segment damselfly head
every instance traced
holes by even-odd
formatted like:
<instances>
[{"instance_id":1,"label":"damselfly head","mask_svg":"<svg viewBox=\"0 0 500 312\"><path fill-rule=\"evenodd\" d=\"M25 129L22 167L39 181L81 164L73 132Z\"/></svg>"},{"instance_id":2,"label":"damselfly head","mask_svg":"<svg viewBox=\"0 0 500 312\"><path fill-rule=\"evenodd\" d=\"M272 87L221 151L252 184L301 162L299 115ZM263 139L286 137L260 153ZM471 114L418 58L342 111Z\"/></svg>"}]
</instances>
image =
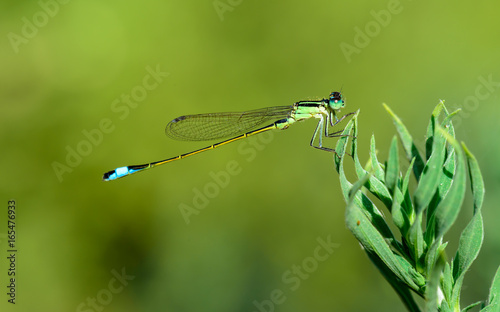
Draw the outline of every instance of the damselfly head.
<instances>
[{"instance_id":1,"label":"damselfly head","mask_svg":"<svg viewBox=\"0 0 500 312\"><path fill-rule=\"evenodd\" d=\"M337 110L338 110L344 107L345 106L345 102L340 92L332 92L330 95L328 103L331 108Z\"/></svg>"}]
</instances>

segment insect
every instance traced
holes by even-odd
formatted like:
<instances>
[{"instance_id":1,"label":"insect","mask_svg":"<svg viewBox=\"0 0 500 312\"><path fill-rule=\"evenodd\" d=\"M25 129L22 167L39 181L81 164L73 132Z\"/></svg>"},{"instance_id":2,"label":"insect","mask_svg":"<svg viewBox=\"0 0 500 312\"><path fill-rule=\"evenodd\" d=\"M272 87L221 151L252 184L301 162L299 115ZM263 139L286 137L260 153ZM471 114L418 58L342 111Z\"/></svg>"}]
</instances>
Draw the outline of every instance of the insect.
<instances>
[{"instance_id":1,"label":"insect","mask_svg":"<svg viewBox=\"0 0 500 312\"><path fill-rule=\"evenodd\" d=\"M228 137L233 137L231 138L197 150L173 157L158 161L139 165L123 166L107 172L103 176L103 181L110 181L181 159L206 151L211 150L229 143L260 133L276 129L282 130L299 121L315 118L319 120L310 142L310 146L325 151L334 152L336 150L322 146L322 137L340 137L342 130L337 132L329 133L329 127L335 126L347 116L354 113L346 114L339 119L336 114L345 106L345 102L340 92L332 92L328 98L320 100L303 100L292 105L271 107L242 112L211 113L182 116L174 119L167 124L165 131L167 136L177 140L196 141L204 141L220 139ZM318 145L313 144L318 136Z\"/></svg>"}]
</instances>

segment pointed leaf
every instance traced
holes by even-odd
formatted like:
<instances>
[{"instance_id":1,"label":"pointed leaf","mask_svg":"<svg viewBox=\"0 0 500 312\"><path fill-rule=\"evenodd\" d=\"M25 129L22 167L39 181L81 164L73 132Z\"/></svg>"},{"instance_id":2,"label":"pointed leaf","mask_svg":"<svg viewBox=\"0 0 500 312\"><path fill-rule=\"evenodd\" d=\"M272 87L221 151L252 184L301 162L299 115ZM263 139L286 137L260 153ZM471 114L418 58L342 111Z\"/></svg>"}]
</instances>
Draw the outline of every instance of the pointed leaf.
<instances>
[{"instance_id":1,"label":"pointed leaf","mask_svg":"<svg viewBox=\"0 0 500 312\"><path fill-rule=\"evenodd\" d=\"M375 138L373 134L372 135L370 145L370 156L372 167L374 170L374 174L377 179L385 183L384 178L384 171L381 167L376 155Z\"/></svg>"},{"instance_id":2,"label":"pointed leaf","mask_svg":"<svg viewBox=\"0 0 500 312\"><path fill-rule=\"evenodd\" d=\"M406 236L407 231L410 227L410 220L406 212L402 207L403 201L404 203L404 198L399 188L395 189L396 194L393 195L394 199L392 204L391 211L392 219L394 223L399 229L403 236Z\"/></svg>"},{"instance_id":3,"label":"pointed leaf","mask_svg":"<svg viewBox=\"0 0 500 312\"><path fill-rule=\"evenodd\" d=\"M500 311L500 267L499 267L494 277L490 290L488 301L488 306L491 310L488 311Z\"/></svg>"},{"instance_id":4,"label":"pointed leaf","mask_svg":"<svg viewBox=\"0 0 500 312\"><path fill-rule=\"evenodd\" d=\"M481 207L484 195L484 184L479 167L475 158L466 147L465 144L462 144L466 154L469 165L469 171L471 178L471 184L474 200L474 214L471 220L462 233L459 242L459 246L453 263L455 283L453 290L453 294L452 301L455 306L459 306L460 293L464 277L466 272L470 267L472 263L477 257L481 248L484 236L483 222L481 214Z\"/></svg>"},{"instance_id":5,"label":"pointed leaf","mask_svg":"<svg viewBox=\"0 0 500 312\"><path fill-rule=\"evenodd\" d=\"M386 207L390 210L391 210L393 201L392 197L384 183L376 178L375 176L370 176L370 177L366 183L365 182L365 187L374 195L381 201L383 202Z\"/></svg>"},{"instance_id":6,"label":"pointed leaf","mask_svg":"<svg viewBox=\"0 0 500 312\"><path fill-rule=\"evenodd\" d=\"M415 157L415 162L413 168L416 179L419 180L424 167L424 163L420 154L417 148L414 143L414 141L412 137L407 129L397 115L395 115L389 107L385 104L383 104L384 108L386 109L393 119L395 125L401 140L402 144L407 156L408 162Z\"/></svg>"},{"instance_id":7,"label":"pointed leaf","mask_svg":"<svg viewBox=\"0 0 500 312\"><path fill-rule=\"evenodd\" d=\"M481 301L477 302L476 302L472 304L461 310L461 312L466 312L476 307L481 305L482 304L484 303Z\"/></svg>"},{"instance_id":8,"label":"pointed leaf","mask_svg":"<svg viewBox=\"0 0 500 312\"><path fill-rule=\"evenodd\" d=\"M350 198L348 204L346 211L346 224L349 229L367 251L375 253L395 275L413 289L418 292L425 283L425 279L417 272L413 269L412 265L400 256L394 254L384 238L380 233L373 225L362 210L356 203L355 198L358 194L363 194L359 192L360 184L357 189L353 188L353 192L355 195Z\"/></svg>"},{"instance_id":9,"label":"pointed leaf","mask_svg":"<svg viewBox=\"0 0 500 312\"><path fill-rule=\"evenodd\" d=\"M441 283L444 296L446 301L451 301L452 292L453 284L453 277L451 272L451 268L449 264L450 263L446 263L444 268L442 281Z\"/></svg>"},{"instance_id":10,"label":"pointed leaf","mask_svg":"<svg viewBox=\"0 0 500 312\"><path fill-rule=\"evenodd\" d=\"M425 275L428 276L430 275L435 263L437 258L444 250L447 245L447 243L442 244L442 239L438 239L429 247L427 252L425 256Z\"/></svg>"},{"instance_id":11,"label":"pointed leaf","mask_svg":"<svg viewBox=\"0 0 500 312\"><path fill-rule=\"evenodd\" d=\"M455 149L458 156L456 172L453 179L453 183L449 191L444 200L440 202L435 212L435 229L436 237L442 237L449 229L455 221L457 217L464 198L465 190L465 161L460 146L456 140L452 137L442 128L438 127L437 129L443 133L446 139Z\"/></svg>"},{"instance_id":12,"label":"pointed leaf","mask_svg":"<svg viewBox=\"0 0 500 312\"><path fill-rule=\"evenodd\" d=\"M456 154L452 147L450 152L447 151L448 154L447 159L443 167L443 172L442 172L437 190L428 208L427 212L427 222L425 235L425 239L428 244L430 244L434 241L435 237L434 214L437 207L441 201L447 194L452 184L453 178L455 172L456 158Z\"/></svg>"},{"instance_id":13,"label":"pointed leaf","mask_svg":"<svg viewBox=\"0 0 500 312\"><path fill-rule=\"evenodd\" d=\"M353 127L354 122L356 122L359 111L360 110L358 110L351 119L346 126L337 142L334 155L334 160L337 172L339 172L339 168L340 158L344 158L349 136L351 131ZM353 139L353 141L357 140L355 135Z\"/></svg>"},{"instance_id":14,"label":"pointed leaf","mask_svg":"<svg viewBox=\"0 0 500 312\"><path fill-rule=\"evenodd\" d=\"M390 147L388 159L385 174L385 179L386 185L390 192L394 194L394 190L397 185L397 183L399 176L399 154L397 146L397 140L396 136L394 136Z\"/></svg>"},{"instance_id":15,"label":"pointed leaf","mask_svg":"<svg viewBox=\"0 0 500 312\"><path fill-rule=\"evenodd\" d=\"M445 155L445 159L446 158L443 170L443 174L441 174L437 193L429 205L428 216L433 215L432 214L439 203L449 190L455 170L455 155L454 148L449 143ZM448 113L445 107L443 106L446 117L440 125L445 128L447 132L451 137L455 137L454 129L451 118L455 116L459 110L456 111L451 114Z\"/></svg>"},{"instance_id":16,"label":"pointed leaf","mask_svg":"<svg viewBox=\"0 0 500 312\"><path fill-rule=\"evenodd\" d=\"M373 138L371 146L371 153L372 169L374 169L374 175L370 175L369 179L364 186L373 194L380 200L381 200L390 211L392 207L392 197L384 184L383 180L377 179L376 174L377 170L380 170L383 178L384 173L378 161L374 152L375 150L375 142ZM358 158L357 151L356 148L353 152L356 173L359 179L370 173L362 167ZM378 167L380 169L375 169Z\"/></svg>"},{"instance_id":17,"label":"pointed leaf","mask_svg":"<svg viewBox=\"0 0 500 312\"><path fill-rule=\"evenodd\" d=\"M402 206L405 212L408 217L410 224L410 225L413 224L415 217L415 213L410 194L408 189L411 172L412 171L415 159L412 159L403 180L402 187L402 193L404 197L404 200ZM403 236L406 236L406 232L402 232Z\"/></svg>"},{"instance_id":18,"label":"pointed leaf","mask_svg":"<svg viewBox=\"0 0 500 312\"><path fill-rule=\"evenodd\" d=\"M433 111L431 116L427 130L426 149L426 159L429 159L430 156L433 149L432 150L434 136L435 132L435 126L439 116L441 113L444 107L444 101L440 101L436 106Z\"/></svg>"},{"instance_id":19,"label":"pointed leaf","mask_svg":"<svg viewBox=\"0 0 500 312\"><path fill-rule=\"evenodd\" d=\"M437 311L442 312L452 312L452 310L449 306L446 301L443 300L441 303L441 306L439 310Z\"/></svg>"},{"instance_id":20,"label":"pointed leaf","mask_svg":"<svg viewBox=\"0 0 500 312\"><path fill-rule=\"evenodd\" d=\"M430 221L434 213L436 208L440 202L446 195L451 187L453 176L455 173L456 155L453 146L448 143L445 155L446 160L445 161L442 174L440 175L440 179L437 190L428 207L427 214L427 230L425 234L426 243L431 243L434 238L434 226L431 226ZM440 125L445 128L447 132L451 137L455 137L454 128L451 119L457 114L458 110L450 114L449 115L445 107L443 106L445 115L446 117Z\"/></svg>"},{"instance_id":21,"label":"pointed leaf","mask_svg":"<svg viewBox=\"0 0 500 312\"><path fill-rule=\"evenodd\" d=\"M484 198L484 183L480 169L477 161L473 154L468 150L464 143L461 144L465 152L467 159L469 167L469 173L471 182L471 186L474 200L474 213L477 213L481 209Z\"/></svg>"},{"instance_id":22,"label":"pointed leaf","mask_svg":"<svg viewBox=\"0 0 500 312\"><path fill-rule=\"evenodd\" d=\"M453 288L452 299L451 301L455 307L459 307L460 293L464 277L466 272L470 267L472 263L477 257L483 241L483 223L481 214L479 213L474 215L471 221L464 230L460 238L458 250L454 260L454 270L453 275L455 279L455 284Z\"/></svg>"},{"instance_id":23,"label":"pointed leaf","mask_svg":"<svg viewBox=\"0 0 500 312\"><path fill-rule=\"evenodd\" d=\"M446 263L444 253L441 253L437 258L430 275L428 278L428 282L425 295L427 300L426 305L426 311L433 312L438 311L438 306L442 305L440 302L443 296L439 287L439 283L442 272Z\"/></svg>"},{"instance_id":24,"label":"pointed leaf","mask_svg":"<svg viewBox=\"0 0 500 312\"><path fill-rule=\"evenodd\" d=\"M425 246L424 241L422 229L422 215L418 215L415 221L411 227L408 233L408 239L409 245L412 255L412 256L415 261L414 266L420 271L422 268L422 263L423 259Z\"/></svg>"},{"instance_id":25,"label":"pointed leaf","mask_svg":"<svg viewBox=\"0 0 500 312\"><path fill-rule=\"evenodd\" d=\"M357 192L353 199L352 199L357 207L359 207L366 217L381 234L386 240L390 242L391 246L397 250L401 249L398 243L380 211L366 195L361 192ZM365 184L367 179L372 178L371 174L368 174L361 178L354 186L347 180L343 167L343 157L339 163L339 174L340 182L344 198L348 203L351 199L351 193L355 190L360 189L363 184ZM353 221L357 222L359 219Z\"/></svg>"},{"instance_id":26,"label":"pointed leaf","mask_svg":"<svg viewBox=\"0 0 500 312\"><path fill-rule=\"evenodd\" d=\"M414 194L414 202L417 214L421 214L426 209L435 193L440 181L440 177L442 170L444 160L445 142L443 135L438 132L436 132L433 137L433 149L428 161L425 166L423 173L420 179L416 190Z\"/></svg>"}]
</instances>

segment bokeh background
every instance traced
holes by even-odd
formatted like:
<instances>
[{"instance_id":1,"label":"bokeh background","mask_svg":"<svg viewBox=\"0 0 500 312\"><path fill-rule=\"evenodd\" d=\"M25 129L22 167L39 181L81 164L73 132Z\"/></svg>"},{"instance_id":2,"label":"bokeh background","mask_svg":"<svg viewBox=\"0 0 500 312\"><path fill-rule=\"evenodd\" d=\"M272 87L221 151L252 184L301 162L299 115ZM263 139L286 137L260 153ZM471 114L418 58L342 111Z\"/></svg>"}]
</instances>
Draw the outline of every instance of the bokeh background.
<instances>
[{"instance_id":1,"label":"bokeh background","mask_svg":"<svg viewBox=\"0 0 500 312\"><path fill-rule=\"evenodd\" d=\"M500 77L499 4L488 1L295 1L281 2L234 0L206 1L2 1L0 5L0 96L1 188L0 238L1 242L0 303L1 311L222 311L259 311L255 302L264 305L263 311L405 311L402 303L369 260L344 225L344 205L331 155L308 147L316 123L312 121L297 124L287 130L264 135L114 182L101 182L102 173L115 167L158 160L206 146L205 142L177 142L164 136L164 126L173 118L187 114L254 109L326 97L332 91L341 89L347 100L346 113L360 109L360 154L366 162L371 134L376 136L380 159L384 160L395 129L381 103L388 103L417 138L423 139L429 117L438 100L444 99L449 110L463 108L455 121L458 139L465 141L478 160L483 171L487 191L484 205L485 239L481 254L466 277L461 306L486 298L491 280L500 262L499 226L500 176L499 155ZM6 221L8 198L17 200L18 272L17 305L7 304ZM448 256L453 256L459 234L473 211L469 190L464 210L449 236ZM321 239L336 244L325 261L312 260ZM282 292L279 305L265 306L277 290ZM217 187L215 176L226 176L230 166L230 180ZM115 279L124 272L128 277L121 283ZM293 269L305 265L310 273Z\"/></svg>"}]
</instances>

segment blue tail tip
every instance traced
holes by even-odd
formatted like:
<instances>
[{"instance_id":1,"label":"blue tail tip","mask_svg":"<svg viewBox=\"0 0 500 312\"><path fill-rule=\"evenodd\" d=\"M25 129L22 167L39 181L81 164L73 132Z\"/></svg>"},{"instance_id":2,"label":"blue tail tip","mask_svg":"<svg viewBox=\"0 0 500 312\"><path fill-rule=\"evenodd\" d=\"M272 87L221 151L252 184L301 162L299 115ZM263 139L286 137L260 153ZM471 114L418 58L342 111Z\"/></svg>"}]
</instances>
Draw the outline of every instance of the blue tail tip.
<instances>
[{"instance_id":1,"label":"blue tail tip","mask_svg":"<svg viewBox=\"0 0 500 312\"><path fill-rule=\"evenodd\" d=\"M103 175L103 181L109 181L117 179L127 175L130 173L128 167L121 167L114 170L107 172Z\"/></svg>"}]
</instances>

